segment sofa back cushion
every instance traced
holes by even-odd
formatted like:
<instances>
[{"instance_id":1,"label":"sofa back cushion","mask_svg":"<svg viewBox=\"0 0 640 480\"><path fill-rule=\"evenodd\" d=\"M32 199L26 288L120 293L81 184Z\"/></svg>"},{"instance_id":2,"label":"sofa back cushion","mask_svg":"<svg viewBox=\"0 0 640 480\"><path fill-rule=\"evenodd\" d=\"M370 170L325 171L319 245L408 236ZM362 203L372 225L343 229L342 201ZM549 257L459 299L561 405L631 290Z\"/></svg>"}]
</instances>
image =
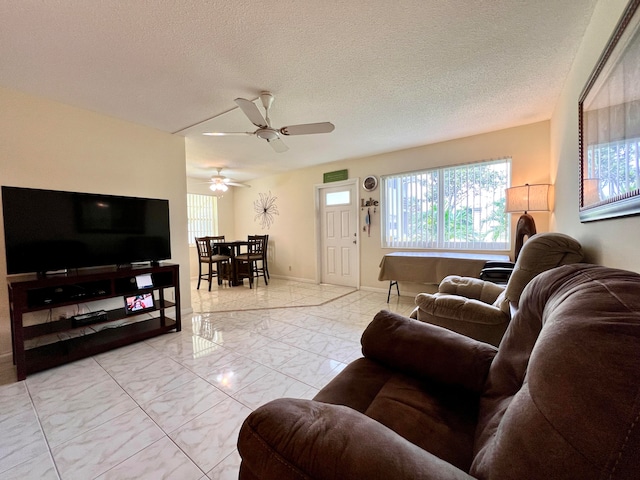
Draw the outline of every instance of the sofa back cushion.
<instances>
[{"instance_id":1,"label":"sofa back cushion","mask_svg":"<svg viewBox=\"0 0 640 480\"><path fill-rule=\"evenodd\" d=\"M529 479L592 478L636 478L640 467L640 315L640 274L592 265L578 264L560 267L537 276L525 289L517 312L513 318L492 364L481 401L471 474L483 479L525 478Z\"/></svg>"},{"instance_id":2,"label":"sofa back cushion","mask_svg":"<svg viewBox=\"0 0 640 480\"><path fill-rule=\"evenodd\" d=\"M496 300L494 304L506 313L509 313L509 302L517 305L524 288L534 277L543 272L559 266L581 262L583 258L583 253L581 245L578 241L567 235L554 232L533 235L524 245L517 260L502 297Z\"/></svg>"}]
</instances>

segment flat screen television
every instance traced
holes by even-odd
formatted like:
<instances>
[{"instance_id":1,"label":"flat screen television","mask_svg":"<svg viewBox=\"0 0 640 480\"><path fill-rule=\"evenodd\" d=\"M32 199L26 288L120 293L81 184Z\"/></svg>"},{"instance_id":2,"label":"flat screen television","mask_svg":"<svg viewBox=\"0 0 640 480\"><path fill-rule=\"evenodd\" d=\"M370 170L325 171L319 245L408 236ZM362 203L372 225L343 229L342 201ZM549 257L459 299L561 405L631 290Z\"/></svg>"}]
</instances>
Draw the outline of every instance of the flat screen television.
<instances>
[{"instance_id":1,"label":"flat screen television","mask_svg":"<svg viewBox=\"0 0 640 480\"><path fill-rule=\"evenodd\" d=\"M7 273L12 274L37 272L41 273L69 269L110 265L124 265L140 262L156 262L171 258L168 200L49 190L2 186L2 197Z\"/></svg>"}]
</instances>

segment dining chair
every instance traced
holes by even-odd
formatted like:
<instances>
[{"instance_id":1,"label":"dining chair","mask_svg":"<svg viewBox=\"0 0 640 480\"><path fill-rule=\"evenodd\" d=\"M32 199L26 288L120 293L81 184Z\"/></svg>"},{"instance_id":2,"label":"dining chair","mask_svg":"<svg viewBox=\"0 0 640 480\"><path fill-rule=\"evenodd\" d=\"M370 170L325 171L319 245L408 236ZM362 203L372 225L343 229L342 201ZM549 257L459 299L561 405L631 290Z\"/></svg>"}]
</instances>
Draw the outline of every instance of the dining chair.
<instances>
[{"instance_id":1,"label":"dining chair","mask_svg":"<svg viewBox=\"0 0 640 480\"><path fill-rule=\"evenodd\" d=\"M214 259L223 259L217 264L218 270L221 274L218 279L218 284L222 284L222 280L226 279L230 284L231 280L231 275L232 247L227 244L224 235L217 236L209 236L212 247L212 255Z\"/></svg>"},{"instance_id":2,"label":"dining chair","mask_svg":"<svg viewBox=\"0 0 640 480\"><path fill-rule=\"evenodd\" d=\"M258 261L254 262L254 267L258 274L261 273L265 276L265 280L270 279L270 275L268 269L267 256L269 235L268 234L264 235L257 235L249 236L249 238L259 239L263 239L262 252L262 257L259 261L262 263L258 267Z\"/></svg>"},{"instance_id":3,"label":"dining chair","mask_svg":"<svg viewBox=\"0 0 640 480\"><path fill-rule=\"evenodd\" d=\"M233 258L236 263L236 270L239 278L248 278L250 288L253 288L253 279L256 278L256 283L261 273L267 286L269 284L264 262L267 237L266 235L249 235L247 245L247 252L238 254ZM258 262L262 262L262 266L258 266Z\"/></svg>"},{"instance_id":4,"label":"dining chair","mask_svg":"<svg viewBox=\"0 0 640 480\"><path fill-rule=\"evenodd\" d=\"M225 276L225 270L228 270L230 265L230 255L221 254L219 249L214 249L215 243L224 242L224 236L208 236L204 237L196 237L195 240L197 248L199 260L199 269L197 289L199 289L201 281L205 277L208 281L209 287L209 291L211 290L212 278L217 276L218 285L222 285L222 281ZM206 272L203 272L203 264L208 266ZM228 273L225 277L229 278ZM216 265L215 269L212 267Z\"/></svg>"}]
</instances>

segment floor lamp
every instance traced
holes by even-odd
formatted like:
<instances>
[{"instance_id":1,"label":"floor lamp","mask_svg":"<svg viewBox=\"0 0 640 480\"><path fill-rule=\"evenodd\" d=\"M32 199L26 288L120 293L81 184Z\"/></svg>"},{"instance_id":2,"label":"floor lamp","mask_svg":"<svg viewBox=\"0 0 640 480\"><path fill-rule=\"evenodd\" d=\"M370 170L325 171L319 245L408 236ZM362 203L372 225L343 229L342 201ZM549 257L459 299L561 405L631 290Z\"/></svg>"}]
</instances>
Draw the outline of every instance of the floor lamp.
<instances>
[{"instance_id":1,"label":"floor lamp","mask_svg":"<svg viewBox=\"0 0 640 480\"><path fill-rule=\"evenodd\" d=\"M534 218L527 212L534 211L550 211L551 184L538 184L532 185L526 184L522 186L513 187L506 189L506 213L513 213L524 212L518 220L516 228L515 239L515 256L514 261L517 259L524 243L524 237L529 238L536 233L536 228Z\"/></svg>"}]
</instances>

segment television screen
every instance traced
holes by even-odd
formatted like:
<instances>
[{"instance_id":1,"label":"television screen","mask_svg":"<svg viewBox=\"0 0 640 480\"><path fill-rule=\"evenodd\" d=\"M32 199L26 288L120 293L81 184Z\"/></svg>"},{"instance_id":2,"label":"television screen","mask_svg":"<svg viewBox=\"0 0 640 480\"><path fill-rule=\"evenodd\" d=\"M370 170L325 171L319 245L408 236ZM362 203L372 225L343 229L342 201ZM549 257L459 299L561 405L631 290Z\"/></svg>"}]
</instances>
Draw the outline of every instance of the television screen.
<instances>
[{"instance_id":1,"label":"television screen","mask_svg":"<svg viewBox=\"0 0 640 480\"><path fill-rule=\"evenodd\" d=\"M152 293L145 293L125 297L125 308L126 314L139 313L145 311L154 309L154 299Z\"/></svg>"},{"instance_id":2,"label":"television screen","mask_svg":"<svg viewBox=\"0 0 640 480\"><path fill-rule=\"evenodd\" d=\"M2 193L7 274L53 271L74 268L128 264L136 262L159 261L171 258L168 200L118 196L2 186Z\"/></svg>"}]
</instances>

